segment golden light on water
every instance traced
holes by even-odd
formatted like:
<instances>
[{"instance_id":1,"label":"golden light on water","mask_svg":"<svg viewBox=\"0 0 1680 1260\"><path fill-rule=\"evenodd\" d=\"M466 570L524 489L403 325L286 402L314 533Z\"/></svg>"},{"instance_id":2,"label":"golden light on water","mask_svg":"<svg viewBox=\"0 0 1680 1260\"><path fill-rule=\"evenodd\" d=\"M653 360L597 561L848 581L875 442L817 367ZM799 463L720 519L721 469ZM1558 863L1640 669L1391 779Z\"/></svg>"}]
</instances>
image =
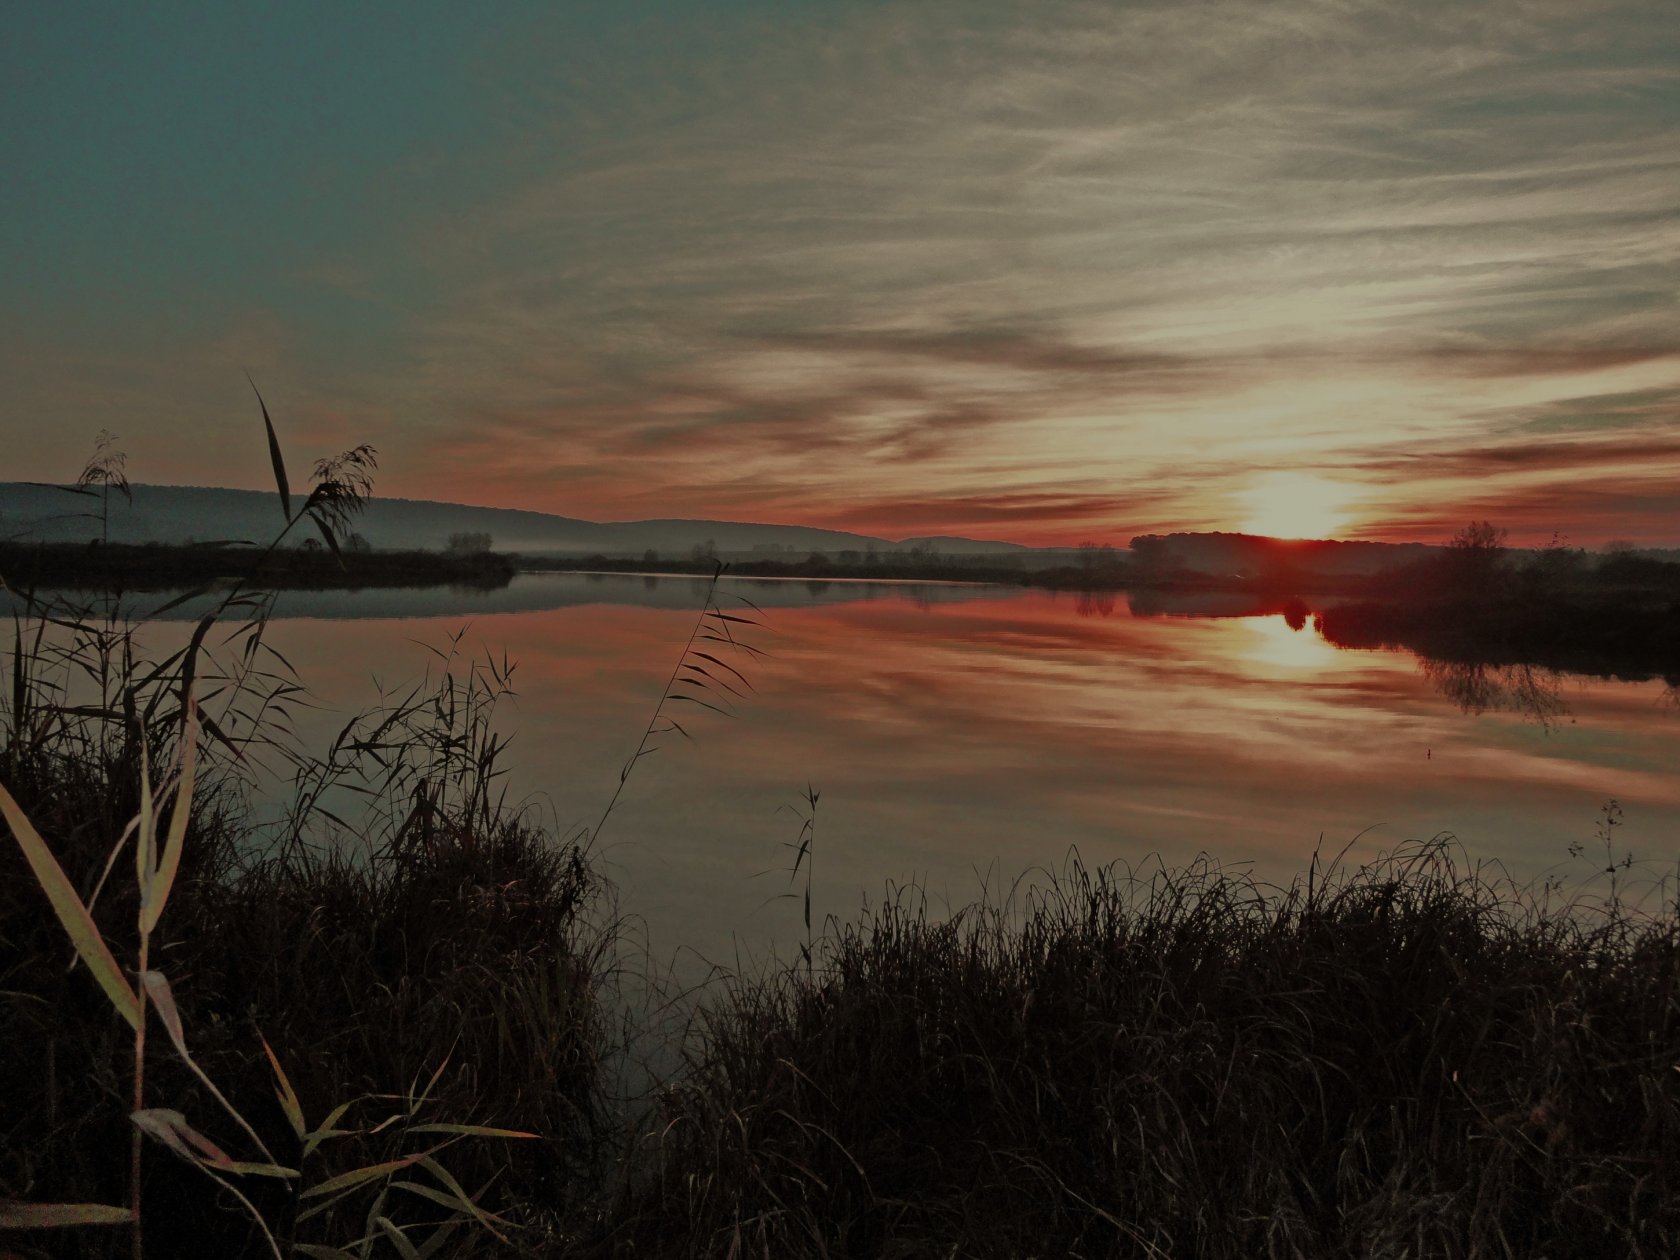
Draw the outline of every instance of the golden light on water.
<instances>
[{"instance_id":1,"label":"golden light on water","mask_svg":"<svg viewBox=\"0 0 1680 1260\"><path fill-rule=\"evenodd\" d=\"M1243 533L1293 539L1318 539L1336 537L1350 521L1357 492L1354 487L1310 474L1290 472L1274 472L1261 475L1251 481L1241 496L1245 513L1238 528Z\"/></svg>"},{"instance_id":2,"label":"golden light on water","mask_svg":"<svg viewBox=\"0 0 1680 1260\"><path fill-rule=\"evenodd\" d=\"M1346 658L1338 658L1338 649L1321 638L1310 622L1299 629L1292 628L1283 615L1238 618L1233 625L1233 657L1269 673L1279 668L1294 670L1327 670L1344 663Z\"/></svg>"}]
</instances>

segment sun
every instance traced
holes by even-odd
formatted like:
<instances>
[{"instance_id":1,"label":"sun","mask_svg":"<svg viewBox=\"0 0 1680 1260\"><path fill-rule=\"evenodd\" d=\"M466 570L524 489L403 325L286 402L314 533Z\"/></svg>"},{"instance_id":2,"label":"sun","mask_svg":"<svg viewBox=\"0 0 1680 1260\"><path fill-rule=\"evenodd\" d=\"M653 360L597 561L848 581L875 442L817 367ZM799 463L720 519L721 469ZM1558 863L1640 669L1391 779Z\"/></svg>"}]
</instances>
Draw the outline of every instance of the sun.
<instances>
[{"instance_id":1,"label":"sun","mask_svg":"<svg viewBox=\"0 0 1680 1260\"><path fill-rule=\"evenodd\" d=\"M1241 495L1245 514L1239 527L1242 533L1289 539L1319 539L1333 537L1348 524L1357 492L1354 487L1310 474L1291 472L1271 472L1252 479Z\"/></svg>"}]
</instances>

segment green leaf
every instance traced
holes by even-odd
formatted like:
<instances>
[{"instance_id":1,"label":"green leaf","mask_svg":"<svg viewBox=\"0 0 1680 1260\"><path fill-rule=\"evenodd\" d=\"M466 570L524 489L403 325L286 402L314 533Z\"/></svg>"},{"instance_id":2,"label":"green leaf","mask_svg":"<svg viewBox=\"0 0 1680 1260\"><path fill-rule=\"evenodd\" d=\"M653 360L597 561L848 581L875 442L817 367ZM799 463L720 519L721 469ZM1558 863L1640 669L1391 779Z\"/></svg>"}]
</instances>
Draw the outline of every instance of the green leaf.
<instances>
[{"instance_id":1,"label":"green leaf","mask_svg":"<svg viewBox=\"0 0 1680 1260\"><path fill-rule=\"evenodd\" d=\"M199 724L196 707L189 691L186 701L186 713L179 743L180 772L175 792L173 810L157 868L142 885L141 931L148 934L156 928L178 873L191 808Z\"/></svg>"},{"instance_id":2,"label":"green leaf","mask_svg":"<svg viewBox=\"0 0 1680 1260\"><path fill-rule=\"evenodd\" d=\"M134 1218L130 1208L99 1204L73 1203L29 1203L0 1200L0 1229L31 1229L98 1224L123 1225L131 1224Z\"/></svg>"},{"instance_id":3,"label":"green leaf","mask_svg":"<svg viewBox=\"0 0 1680 1260\"><path fill-rule=\"evenodd\" d=\"M535 1133L475 1125L448 1123L425 1123L409 1127L408 1133L430 1133L451 1134L518 1139L535 1139L540 1136Z\"/></svg>"},{"instance_id":4,"label":"green leaf","mask_svg":"<svg viewBox=\"0 0 1680 1260\"><path fill-rule=\"evenodd\" d=\"M386 1216L375 1217L376 1223L403 1260L420 1260L419 1254L413 1245L399 1227Z\"/></svg>"},{"instance_id":5,"label":"green leaf","mask_svg":"<svg viewBox=\"0 0 1680 1260\"><path fill-rule=\"evenodd\" d=\"M139 1029L142 1017L139 1000L122 973L93 920L45 841L4 786L0 786L0 811L22 850L40 887L47 896L57 917L69 935L76 951L119 1012L132 1028Z\"/></svg>"},{"instance_id":6,"label":"green leaf","mask_svg":"<svg viewBox=\"0 0 1680 1260\"><path fill-rule=\"evenodd\" d=\"M437 1178L456 1199L468 1210L481 1226L505 1244L508 1239L494 1228L496 1223L512 1227L511 1223L482 1209L447 1169L435 1159L428 1157L421 1160L421 1166Z\"/></svg>"},{"instance_id":7,"label":"green leaf","mask_svg":"<svg viewBox=\"0 0 1680 1260\"><path fill-rule=\"evenodd\" d=\"M234 1160L215 1143L192 1127L179 1111L166 1108L150 1108L131 1113L131 1120L142 1132L160 1142L182 1158L205 1168L241 1175L265 1176L280 1179L297 1179L300 1175L297 1170L266 1162Z\"/></svg>"},{"instance_id":8,"label":"green leaf","mask_svg":"<svg viewBox=\"0 0 1680 1260\"><path fill-rule=\"evenodd\" d=\"M309 1157L322 1142L333 1138L358 1135L363 1131L359 1129L340 1129L335 1127L357 1100L352 1099L333 1108L318 1128L304 1135L303 1159Z\"/></svg>"},{"instance_id":9,"label":"green leaf","mask_svg":"<svg viewBox=\"0 0 1680 1260\"><path fill-rule=\"evenodd\" d=\"M418 1152L402 1158L363 1167L337 1176L303 1190L299 1198L309 1199L331 1194L389 1174L413 1165L443 1149L442 1145L423 1152Z\"/></svg>"},{"instance_id":10,"label":"green leaf","mask_svg":"<svg viewBox=\"0 0 1680 1260\"><path fill-rule=\"evenodd\" d=\"M279 1167L270 1151L255 1130L202 1069L187 1049L180 1015L167 979L161 972L150 969L140 973L141 986L162 1021L181 1060L198 1078L205 1088L231 1118L243 1129L266 1158L264 1162L257 1164L243 1164L232 1160L220 1151L206 1152L214 1166L228 1171L261 1175L297 1175L293 1173L262 1171ZM196 1136L181 1117L179 1124L190 1141ZM180 1113L157 1111L158 1115L178 1116ZM146 1123L136 1121L145 1129Z\"/></svg>"},{"instance_id":11,"label":"green leaf","mask_svg":"<svg viewBox=\"0 0 1680 1260\"><path fill-rule=\"evenodd\" d=\"M441 1252L443 1247L455 1230L461 1223L462 1218L454 1217L439 1224L432 1235L419 1249L420 1260L428 1260Z\"/></svg>"},{"instance_id":12,"label":"green leaf","mask_svg":"<svg viewBox=\"0 0 1680 1260\"><path fill-rule=\"evenodd\" d=\"M183 1025L167 979L162 973L155 970L148 970L140 974L141 985L164 1025L173 1045L182 1058L190 1061L190 1055L186 1049Z\"/></svg>"},{"instance_id":13,"label":"green leaf","mask_svg":"<svg viewBox=\"0 0 1680 1260\"><path fill-rule=\"evenodd\" d=\"M184 1159L197 1163L202 1158L224 1163L232 1161L218 1146L192 1128L180 1111L166 1108L149 1108L131 1112L131 1120L142 1132L156 1140Z\"/></svg>"},{"instance_id":14,"label":"green leaf","mask_svg":"<svg viewBox=\"0 0 1680 1260\"><path fill-rule=\"evenodd\" d=\"M146 729L142 726L138 729L140 762L140 799L136 825L135 859L136 869L136 885L140 894L142 930L144 921L146 897L154 875L156 835L156 816L149 764L150 755Z\"/></svg>"},{"instance_id":15,"label":"green leaf","mask_svg":"<svg viewBox=\"0 0 1680 1260\"><path fill-rule=\"evenodd\" d=\"M277 1057L265 1038L259 1037L276 1080L276 1092L285 1114L297 1137L301 1140L307 1136L308 1132L299 1100Z\"/></svg>"},{"instance_id":16,"label":"green leaf","mask_svg":"<svg viewBox=\"0 0 1680 1260\"><path fill-rule=\"evenodd\" d=\"M443 1075L453 1054L453 1047L450 1052L446 1054L432 1075L425 1088L417 1097L413 1097L411 1084L408 1113L411 1118L424 1103Z\"/></svg>"}]
</instances>

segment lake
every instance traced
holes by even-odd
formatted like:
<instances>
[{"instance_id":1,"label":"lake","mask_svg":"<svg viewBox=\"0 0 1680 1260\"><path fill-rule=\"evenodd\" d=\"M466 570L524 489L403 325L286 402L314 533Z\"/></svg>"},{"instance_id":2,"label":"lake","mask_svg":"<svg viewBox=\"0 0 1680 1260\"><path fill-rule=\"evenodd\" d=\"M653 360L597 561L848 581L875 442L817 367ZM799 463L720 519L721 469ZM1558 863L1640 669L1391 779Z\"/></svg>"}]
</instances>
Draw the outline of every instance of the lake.
<instances>
[{"instance_id":1,"label":"lake","mask_svg":"<svg viewBox=\"0 0 1680 1260\"><path fill-rule=\"evenodd\" d=\"M1315 848L1357 859L1450 831L1474 859L1496 859L1525 879L1555 868L1572 882L1593 872L1569 847L1593 844L1606 800L1621 803L1616 849L1671 866L1680 851L1680 714L1663 684L1564 677L1548 695L1567 709L1544 721L1512 707L1466 713L1442 676L1405 652L1340 651L1279 615L1246 616L1239 597L1088 596L980 586L724 579L718 591L762 608L737 629L766 655L732 662L754 687L727 718L689 704L676 709L692 740L669 734L637 767L596 842L596 855L654 958L687 975L803 937L799 904L784 895L808 785L816 791L814 911L848 917L894 884L919 883L936 904L961 905L1032 870L1057 869L1076 851L1088 863L1212 857L1282 881L1302 871ZM517 694L497 712L511 738L509 788L561 834L594 827L678 660L706 596L704 579L528 573L499 591L283 592L268 634L326 708L299 721L305 740L324 741L352 710L424 675L458 632L461 652L511 657Z\"/></svg>"}]
</instances>

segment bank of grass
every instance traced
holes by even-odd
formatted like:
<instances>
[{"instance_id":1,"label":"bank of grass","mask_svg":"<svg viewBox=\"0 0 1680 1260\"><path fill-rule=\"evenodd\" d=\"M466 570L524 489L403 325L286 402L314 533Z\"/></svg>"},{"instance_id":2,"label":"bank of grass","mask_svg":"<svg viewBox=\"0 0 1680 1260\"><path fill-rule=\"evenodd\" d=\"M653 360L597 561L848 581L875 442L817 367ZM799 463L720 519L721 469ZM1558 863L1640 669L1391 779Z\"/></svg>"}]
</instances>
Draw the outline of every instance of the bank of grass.
<instances>
[{"instance_id":1,"label":"bank of grass","mask_svg":"<svg viewBox=\"0 0 1680 1260\"><path fill-rule=\"evenodd\" d=\"M211 781L195 792L181 879L152 953L169 974L196 1059L286 1165L304 1167L310 1185L436 1144L425 1122L516 1127L537 1140L461 1139L437 1157L499 1227L458 1229L436 1255L611 1256L1670 1256L1680 1249L1680 938L1672 884L1629 893L1625 866L1574 897L1554 885L1522 888L1473 868L1445 842L1354 869L1315 867L1282 890L1203 862L1178 871L1068 868L1042 887L942 917L906 893L811 942L810 958L721 982L699 999L681 1061L639 1121L624 1128L604 1098L609 1046L600 990L614 962L587 853L499 807L470 758L431 773L371 862L292 843L254 858L239 792ZM13 844L1 856L0 1197L123 1204L127 1190L127 1031L65 946ZM12 742L4 779L85 896L96 886L124 818L140 805L120 758L19 756ZM269 1255L245 1212L179 1158L148 1145L142 1185L147 1257ZM248 1193L292 1255L362 1255L372 1209L420 1239L447 1213L387 1175L313 1217L293 1185L253 1178ZM243 1140L159 1035L148 1045L148 1090L230 1149ZM261 1047L266 1038L314 1126L346 1102L397 1122L302 1154ZM121 1230L90 1228L7 1236L22 1256L129 1255ZM132 947L133 891L111 882L94 911L119 958Z\"/></svg>"},{"instance_id":2,"label":"bank of grass","mask_svg":"<svg viewBox=\"0 0 1680 1260\"><path fill-rule=\"evenodd\" d=\"M139 1206L146 1257L300 1255L407 1255L386 1231L447 1242L446 1256L563 1238L569 1215L594 1196L606 1137L603 1058L610 1046L600 993L612 968L610 910L580 842L558 840L487 793L499 772L458 703L472 695L453 685L366 717L347 740L397 774L396 813L373 808L361 829L321 823L336 817L317 797L279 828L254 823L236 778L208 776L197 785L169 905L147 942L151 967L164 976L198 1076L155 1022L141 1054L145 1107L169 1109L235 1159L264 1160L301 1176L230 1176L217 1164L194 1166L160 1142L143 1145L137 1197L130 1146L136 1081L133 1031L73 957L67 937L12 836L0 850L0 1147L0 1201ZM70 720L44 741L13 736L0 755L0 782L39 833L132 982L140 901L129 852L141 801L136 744L106 729L98 739L73 738ZM9 1255L132 1256L127 1229L92 1225L4 1235ZM379 1165L394 1165L335 1194L319 1188ZM167 731L151 731L160 785L169 750ZM348 782L343 763L299 782ZM238 1185L250 1209L208 1179L212 1171ZM470 1127L516 1130L535 1138L466 1133ZM284 1103L290 1090L305 1124L300 1134ZM469 1198L492 1225L483 1229L462 1201ZM428 729L449 746L445 756L424 738ZM476 769L449 765L464 752Z\"/></svg>"},{"instance_id":3,"label":"bank of grass","mask_svg":"<svg viewBox=\"0 0 1680 1260\"><path fill-rule=\"evenodd\" d=\"M1473 870L1444 842L1353 870L1313 871L1282 891L1208 864L1145 874L1073 866L1016 912L985 904L936 920L921 900L903 896L831 933L815 969L797 965L729 983L698 1015L686 1064L648 1125L603 1250L638 1256L1665 1257L1680 1253L1680 943L1671 884L1634 907L1621 895L1570 901Z\"/></svg>"}]
</instances>

